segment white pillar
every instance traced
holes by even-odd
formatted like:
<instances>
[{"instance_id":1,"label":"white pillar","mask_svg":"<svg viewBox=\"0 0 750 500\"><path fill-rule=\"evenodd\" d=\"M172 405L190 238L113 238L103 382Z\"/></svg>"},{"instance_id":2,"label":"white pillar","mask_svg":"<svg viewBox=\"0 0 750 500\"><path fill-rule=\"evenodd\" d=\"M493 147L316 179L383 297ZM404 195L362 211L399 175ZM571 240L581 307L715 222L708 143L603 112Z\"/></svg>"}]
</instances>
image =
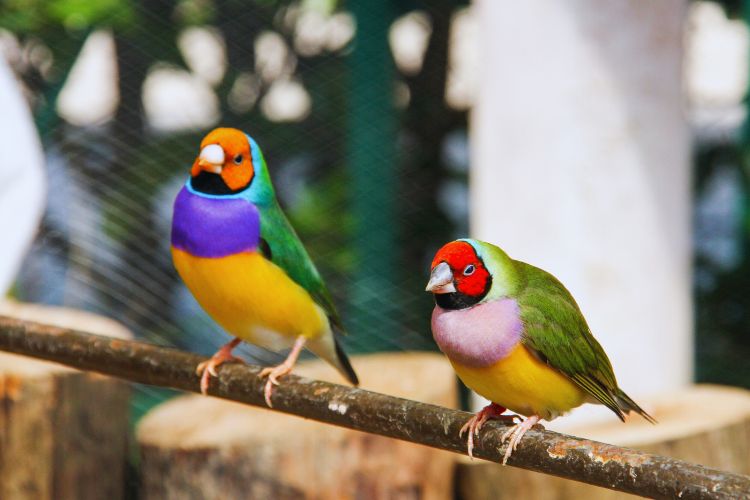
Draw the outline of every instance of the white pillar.
<instances>
[{"instance_id":1,"label":"white pillar","mask_svg":"<svg viewBox=\"0 0 750 500\"><path fill-rule=\"evenodd\" d=\"M688 384L692 377L692 346L689 137L684 112L681 65L685 0L614 0L514 1L476 0L483 63L478 98L471 117L472 165L470 184L472 236L498 244L514 258L530 262L555 274L575 296L594 333L611 358L621 386L633 396L666 391Z\"/></svg>"}]
</instances>

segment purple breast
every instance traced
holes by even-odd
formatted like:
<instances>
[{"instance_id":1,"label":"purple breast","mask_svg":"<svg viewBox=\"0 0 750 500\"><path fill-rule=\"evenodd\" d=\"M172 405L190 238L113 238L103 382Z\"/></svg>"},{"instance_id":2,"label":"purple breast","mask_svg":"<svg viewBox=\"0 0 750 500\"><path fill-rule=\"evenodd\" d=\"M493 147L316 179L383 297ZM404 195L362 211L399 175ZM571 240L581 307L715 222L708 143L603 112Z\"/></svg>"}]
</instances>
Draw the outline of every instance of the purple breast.
<instances>
[{"instance_id":1,"label":"purple breast","mask_svg":"<svg viewBox=\"0 0 750 500\"><path fill-rule=\"evenodd\" d=\"M517 302L512 299L500 299L465 309L448 310L435 306L432 317L432 328L433 336L441 351L453 361L472 367L484 367L489 366L508 356L521 339L523 327Z\"/></svg>"},{"instance_id":2,"label":"purple breast","mask_svg":"<svg viewBox=\"0 0 750 500\"><path fill-rule=\"evenodd\" d=\"M176 198L174 205L171 240L172 246L198 257L222 257L242 252L257 250L260 238L260 218L256 207L247 200L235 198L207 198L191 192L184 186Z\"/></svg>"}]
</instances>

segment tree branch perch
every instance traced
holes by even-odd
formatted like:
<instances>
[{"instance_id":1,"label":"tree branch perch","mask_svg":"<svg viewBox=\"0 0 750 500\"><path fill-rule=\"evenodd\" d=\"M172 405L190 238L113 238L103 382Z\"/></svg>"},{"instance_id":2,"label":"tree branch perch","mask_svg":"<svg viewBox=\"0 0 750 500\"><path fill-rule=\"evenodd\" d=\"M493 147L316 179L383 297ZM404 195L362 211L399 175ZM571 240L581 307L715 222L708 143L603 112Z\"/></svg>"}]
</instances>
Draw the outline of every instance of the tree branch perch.
<instances>
[{"instance_id":1,"label":"tree branch perch","mask_svg":"<svg viewBox=\"0 0 750 500\"><path fill-rule=\"evenodd\" d=\"M531 429L526 435L509 461L510 465L638 495L653 497L711 498L750 496L750 477L711 469L698 465L543 430ZM466 454L466 442L458 437L458 431L469 417L467 413L354 388L288 375L273 394L274 410L374 434L382 435L463 454ZM148 344L103 337L73 330L43 325L0 316L0 350L60 363L74 368L93 371L135 382L199 393L199 379L195 374L195 366L206 358L194 354ZM266 407L263 397L263 381L258 377L261 367L228 363L220 369L220 378L212 380L209 393L214 396L260 407ZM476 457L500 463L503 451L499 441L506 424L491 421L485 427L473 450Z\"/></svg>"}]
</instances>

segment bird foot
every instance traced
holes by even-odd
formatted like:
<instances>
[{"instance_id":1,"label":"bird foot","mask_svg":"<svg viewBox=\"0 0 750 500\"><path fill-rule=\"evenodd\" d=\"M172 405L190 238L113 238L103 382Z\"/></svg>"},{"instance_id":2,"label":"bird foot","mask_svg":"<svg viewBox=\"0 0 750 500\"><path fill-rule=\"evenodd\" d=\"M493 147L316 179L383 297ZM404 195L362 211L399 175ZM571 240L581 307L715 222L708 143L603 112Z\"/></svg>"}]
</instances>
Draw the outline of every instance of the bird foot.
<instances>
[{"instance_id":1,"label":"bird foot","mask_svg":"<svg viewBox=\"0 0 750 500\"><path fill-rule=\"evenodd\" d=\"M519 442L526 432L537 424L541 417L533 415L516 424L502 435L501 439L501 443L508 441L507 447L504 455L502 464L506 465L507 461L510 457L513 451L515 451Z\"/></svg>"},{"instance_id":2,"label":"bird foot","mask_svg":"<svg viewBox=\"0 0 750 500\"><path fill-rule=\"evenodd\" d=\"M462 437L464 433L468 431L467 444L467 449L469 457L473 459L474 437L479 435L479 431L488 420L492 419L513 421L518 415L504 415L506 408L494 403L491 403L476 414L466 422L459 432L459 437Z\"/></svg>"},{"instance_id":3,"label":"bird foot","mask_svg":"<svg viewBox=\"0 0 750 500\"><path fill-rule=\"evenodd\" d=\"M274 386L280 385L279 384L278 378L291 372L293 365L285 361L278 366L265 368L260 373L260 377L269 377L265 384L264 393L265 401L269 407L272 407L271 398Z\"/></svg>"},{"instance_id":4,"label":"bird foot","mask_svg":"<svg viewBox=\"0 0 750 500\"><path fill-rule=\"evenodd\" d=\"M274 386L279 385L278 378L291 372L294 365L305 343L305 337L298 337L291 351L285 361L277 366L264 368L259 375L261 378L268 377L264 389L264 399L269 408L273 407L271 400Z\"/></svg>"},{"instance_id":5,"label":"bird foot","mask_svg":"<svg viewBox=\"0 0 750 500\"><path fill-rule=\"evenodd\" d=\"M208 360L200 363L196 369L196 374L201 376L200 385L202 395L207 395L209 384L210 376L218 377L217 368L222 364L226 362L239 362L244 364L245 361L231 354L232 349L240 343L240 339L233 339L232 341L223 346Z\"/></svg>"}]
</instances>

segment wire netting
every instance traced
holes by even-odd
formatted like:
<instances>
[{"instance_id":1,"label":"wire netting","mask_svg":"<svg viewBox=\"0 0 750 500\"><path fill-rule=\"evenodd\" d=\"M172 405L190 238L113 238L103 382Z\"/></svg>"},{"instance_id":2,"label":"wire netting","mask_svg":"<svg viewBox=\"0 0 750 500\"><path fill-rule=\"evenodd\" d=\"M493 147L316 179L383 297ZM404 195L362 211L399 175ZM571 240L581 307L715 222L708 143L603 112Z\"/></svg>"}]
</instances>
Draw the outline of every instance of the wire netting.
<instances>
[{"instance_id":1,"label":"wire netting","mask_svg":"<svg viewBox=\"0 0 750 500\"><path fill-rule=\"evenodd\" d=\"M281 203L328 284L349 331L344 343L349 352L435 348L428 329L432 299L422 291L433 252L444 240L466 234L468 157L466 120L470 97L462 64L451 51L466 35L467 10L463 2L437 2L423 6L406 2L258 1L145 1L115 0L108 2L18 2L2 6L3 50L26 88L46 150L50 191L44 223L15 290L20 299L85 309L119 319L140 338L210 355L230 337L208 318L176 275L169 251L172 200L187 178L202 136L217 125L237 127L254 137L264 152ZM137 387L135 418L163 398L161 390ZM279 362L280 356L244 344L240 353L255 363Z\"/></svg>"},{"instance_id":2,"label":"wire netting","mask_svg":"<svg viewBox=\"0 0 750 500\"><path fill-rule=\"evenodd\" d=\"M25 87L46 151L50 191L44 223L14 292L20 299L85 309L119 319L141 339L209 354L229 339L203 312L174 272L169 251L171 204L185 180L203 135L217 125L235 126L252 135L264 150L279 199L328 284L350 333L344 341L349 352L435 348L428 329L432 299L422 292L432 254L445 241L468 233L468 161L467 119L476 85L476 37L470 5L459 1L338 2L331 0L110 0L105 2L17 0L0 5L0 47ZM747 137L718 137L696 130L696 216L697 378L750 386L748 292L750 223L747 172ZM135 400L136 418L164 396L156 389L139 386ZM263 365L280 360L278 355L244 345L242 354Z\"/></svg>"}]
</instances>

